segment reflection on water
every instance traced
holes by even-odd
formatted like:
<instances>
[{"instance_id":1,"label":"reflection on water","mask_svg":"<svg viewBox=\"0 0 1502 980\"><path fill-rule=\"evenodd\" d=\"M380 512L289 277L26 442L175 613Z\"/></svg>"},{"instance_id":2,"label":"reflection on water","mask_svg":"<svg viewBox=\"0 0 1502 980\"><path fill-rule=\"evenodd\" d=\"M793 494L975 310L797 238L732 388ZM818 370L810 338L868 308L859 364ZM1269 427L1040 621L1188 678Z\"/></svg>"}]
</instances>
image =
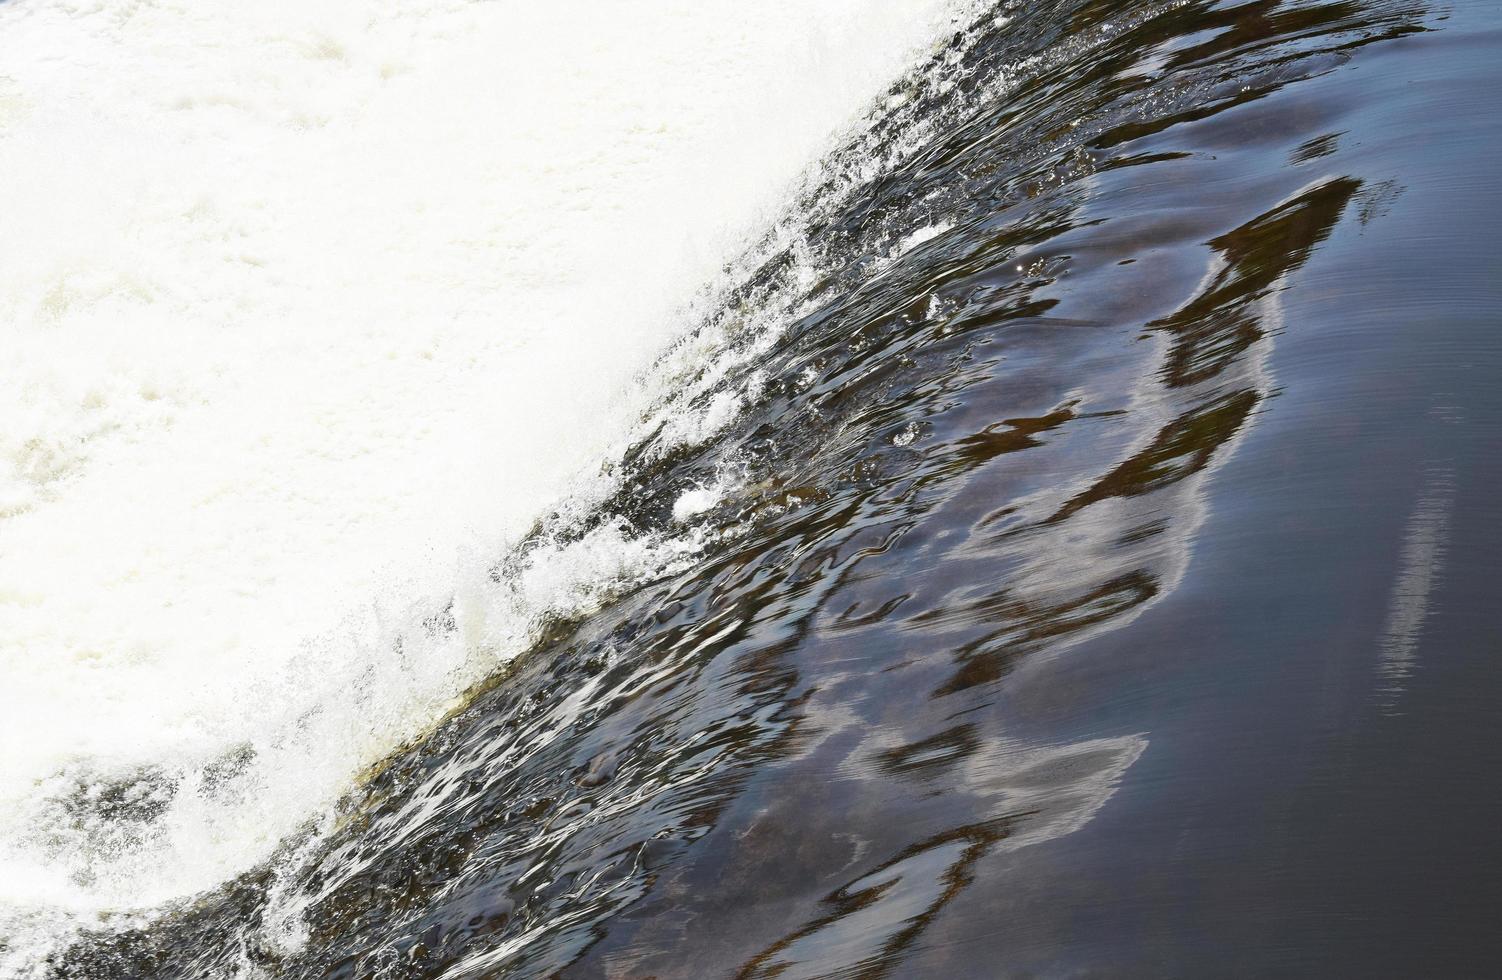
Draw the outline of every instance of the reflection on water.
<instances>
[{"instance_id":1,"label":"reflection on water","mask_svg":"<svg viewBox=\"0 0 1502 980\"><path fill-rule=\"evenodd\" d=\"M764 951L739 970L737 977L887 976L900 962L903 952L921 936L926 925L973 880L975 864L989 851L1011 849L1067 835L1087 823L1112 795L1120 777L1146 748L1146 740L1136 736L1082 742L1059 748L1025 749L1003 743L945 751L949 745L964 745L966 736L944 734L928 741L936 744L908 746L894 750L894 769L934 766L930 778L941 779L947 761L956 763L948 790L975 796L996 815L992 819L954 828L916 843L882 865L838 889L823 900L829 912Z\"/></svg>"},{"instance_id":2,"label":"reflection on water","mask_svg":"<svg viewBox=\"0 0 1502 980\"><path fill-rule=\"evenodd\" d=\"M1449 468L1437 467L1431 469L1405 528L1398 576L1393 586L1387 620L1383 633L1379 666L1379 700L1388 709L1394 708L1407 678L1413 671L1421 632L1428 614L1431 597L1442 573L1447 543L1455 477Z\"/></svg>"},{"instance_id":3,"label":"reflection on water","mask_svg":"<svg viewBox=\"0 0 1502 980\"><path fill-rule=\"evenodd\" d=\"M726 308L718 330L752 307L786 316L775 344L749 340L744 361L701 399L741 396L745 412L723 437L701 445L664 430L631 453L629 488L594 520L624 519L638 533L693 519L720 538L697 566L641 588L585 621L555 623L546 642L431 735L370 776L336 834L288 842L277 862L158 924L78 945L56 974L282 977L864 977L1002 974L1013 950L988 943L1014 857L1081 838L1166 743L1152 719L1046 711L1017 692L1047 671L1059 706L1080 696L1069 658L1128 629L1185 586L1206 521L1227 499L1215 481L1281 392L1273 351L1280 335L1301 330L1286 301L1321 248L1346 225L1377 232L1405 186L1390 174L1345 169L1341 149L1362 140L1362 105L1334 104L1321 87L1385 44L1432 28L1419 5L1384 0L1105 3L1081 0L992 11L938 59L959 69L955 86L911 82L906 103L848 152L904 161L848 195L809 203L810 227ZM1445 555L1454 474L1433 468L1409 520L1381 649L1382 681L1394 696L1409 675ZM1206 646L1189 624L1167 633L1168 657L1187 657Z\"/></svg>"}]
</instances>

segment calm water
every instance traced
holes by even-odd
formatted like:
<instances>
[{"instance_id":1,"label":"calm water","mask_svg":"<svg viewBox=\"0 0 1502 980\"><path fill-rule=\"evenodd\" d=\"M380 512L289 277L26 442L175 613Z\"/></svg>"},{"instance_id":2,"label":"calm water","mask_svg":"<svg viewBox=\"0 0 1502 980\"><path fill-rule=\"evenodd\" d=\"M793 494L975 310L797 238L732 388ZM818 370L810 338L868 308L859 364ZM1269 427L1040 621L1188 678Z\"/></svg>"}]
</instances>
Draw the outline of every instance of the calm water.
<instances>
[{"instance_id":1,"label":"calm water","mask_svg":"<svg viewBox=\"0 0 1502 980\"><path fill-rule=\"evenodd\" d=\"M144 928L81 942L49 965L56 977L477 978L481 977L836 978L1124 975L1495 975L1502 957L1502 711L1502 389L1502 7L1490 2L1118 2L1010 4L956 38L942 59L902 84L886 117L845 155L902 161L806 202L808 242L829 274L808 282L795 255L773 258L718 315L721 328L752 311L787 315L778 343L753 350L726 386L754 378L760 397L730 430L692 450L648 438L627 460L629 488L590 517L539 529L539 543L621 517L637 530L668 526L684 491L718 480L737 489L696 519L720 537L691 567L635 590L586 620L557 622L544 642L431 735L370 776L334 837L288 841L274 862ZM118 820L151 821L124 802Z\"/></svg>"}]
</instances>

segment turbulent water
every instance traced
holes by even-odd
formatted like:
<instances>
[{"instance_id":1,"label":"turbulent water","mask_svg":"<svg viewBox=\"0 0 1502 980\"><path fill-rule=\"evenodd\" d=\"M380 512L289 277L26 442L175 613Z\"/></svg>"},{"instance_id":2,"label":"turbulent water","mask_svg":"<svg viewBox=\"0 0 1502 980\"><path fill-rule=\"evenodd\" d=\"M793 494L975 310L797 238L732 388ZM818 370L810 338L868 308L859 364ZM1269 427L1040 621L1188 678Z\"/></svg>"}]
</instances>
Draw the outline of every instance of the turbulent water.
<instances>
[{"instance_id":1,"label":"turbulent water","mask_svg":"<svg viewBox=\"0 0 1502 980\"><path fill-rule=\"evenodd\" d=\"M0 976L26 978L918 977L1484 973L1499 955L1501 772L1498 469L1502 221L1502 10L1404 0L717 3L304 5L12 2L0 7L0 146L6 351L0 472Z\"/></svg>"}]
</instances>

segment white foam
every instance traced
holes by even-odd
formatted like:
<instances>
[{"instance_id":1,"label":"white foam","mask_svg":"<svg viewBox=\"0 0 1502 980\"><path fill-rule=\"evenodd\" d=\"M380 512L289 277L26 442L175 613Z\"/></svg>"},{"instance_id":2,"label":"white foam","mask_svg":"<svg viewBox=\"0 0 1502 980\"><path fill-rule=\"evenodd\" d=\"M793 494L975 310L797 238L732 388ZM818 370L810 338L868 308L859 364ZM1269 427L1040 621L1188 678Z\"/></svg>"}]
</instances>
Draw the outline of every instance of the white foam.
<instances>
[{"instance_id":1,"label":"white foam","mask_svg":"<svg viewBox=\"0 0 1502 980\"><path fill-rule=\"evenodd\" d=\"M465 687L518 649L540 609L589 601L691 547L601 531L528 582L493 583L488 564L632 429L620 392L687 323L673 314L787 198L793 181L951 21L949 0L731 0L514 3L406 0L376 7L353 0L15 0L0 7L0 418L0 904L15 970L20 930L86 913L153 906L209 887L265 858L285 835L333 802L362 768L431 723ZM138 830L77 825L77 797L145 768L157 770L164 813ZM422 627L454 597L455 634ZM204 767L248 749L233 779ZM701 438L719 419L685 420L685 438Z\"/></svg>"}]
</instances>

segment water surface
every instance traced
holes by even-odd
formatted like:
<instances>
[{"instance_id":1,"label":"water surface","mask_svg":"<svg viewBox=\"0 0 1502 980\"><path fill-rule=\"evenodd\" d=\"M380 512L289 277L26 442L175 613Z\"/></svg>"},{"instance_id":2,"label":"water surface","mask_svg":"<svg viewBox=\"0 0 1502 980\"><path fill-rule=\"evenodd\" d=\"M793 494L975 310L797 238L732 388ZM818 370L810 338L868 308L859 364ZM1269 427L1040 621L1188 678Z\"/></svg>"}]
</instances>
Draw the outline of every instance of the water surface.
<instances>
[{"instance_id":1,"label":"water surface","mask_svg":"<svg viewBox=\"0 0 1502 980\"><path fill-rule=\"evenodd\" d=\"M1502 16L1492 5L1374 1L1123 2L1019 3L988 12L891 93L887 113L842 158L884 161L863 181L809 191L798 247L774 253L709 320L744 356L697 399L739 398L736 421L703 443L673 438L671 417L620 460L621 490L586 516L560 515L532 540L541 549L619 520L638 534L696 524L711 538L699 557L582 617L557 617L540 643L433 732L388 760L346 802L338 830L289 840L270 863L140 929L83 939L49 964L55 976L858 978L1119 975L1480 975L1496 969L1502 769L1498 484L1502 174ZM493 569L499 579L526 568L526 548Z\"/></svg>"}]
</instances>

